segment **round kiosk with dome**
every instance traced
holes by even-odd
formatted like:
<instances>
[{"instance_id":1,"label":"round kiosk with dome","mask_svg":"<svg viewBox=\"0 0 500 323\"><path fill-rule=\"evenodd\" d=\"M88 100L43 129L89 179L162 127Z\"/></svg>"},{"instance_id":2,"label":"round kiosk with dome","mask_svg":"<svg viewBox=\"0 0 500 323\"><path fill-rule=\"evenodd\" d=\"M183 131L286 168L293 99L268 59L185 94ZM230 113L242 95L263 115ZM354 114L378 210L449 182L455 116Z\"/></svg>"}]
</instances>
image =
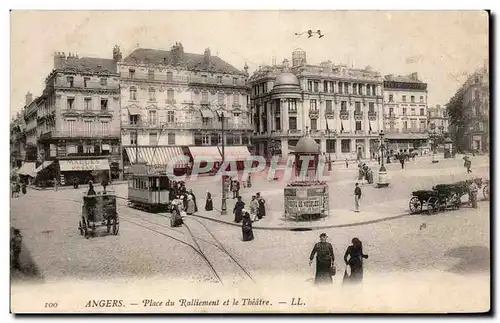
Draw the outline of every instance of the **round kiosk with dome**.
<instances>
[{"instance_id":1,"label":"round kiosk with dome","mask_svg":"<svg viewBox=\"0 0 500 323\"><path fill-rule=\"evenodd\" d=\"M319 145L309 136L305 136L298 141L295 150L295 180L287 185L284 189L285 220L302 221L308 221L315 220L329 216L329 194L328 185L324 182L319 181L319 172L323 171L323 165L319 165L320 152Z\"/></svg>"}]
</instances>

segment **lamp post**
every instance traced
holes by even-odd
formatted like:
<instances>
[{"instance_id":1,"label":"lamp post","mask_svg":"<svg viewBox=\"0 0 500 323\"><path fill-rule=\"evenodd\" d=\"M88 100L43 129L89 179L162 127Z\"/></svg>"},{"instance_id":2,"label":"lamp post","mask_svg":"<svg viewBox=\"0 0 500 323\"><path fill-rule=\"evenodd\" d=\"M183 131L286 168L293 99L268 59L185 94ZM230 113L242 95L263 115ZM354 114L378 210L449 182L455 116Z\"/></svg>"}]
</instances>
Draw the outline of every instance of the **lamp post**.
<instances>
[{"instance_id":1,"label":"lamp post","mask_svg":"<svg viewBox=\"0 0 500 323\"><path fill-rule=\"evenodd\" d=\"M377 184L377 188L380 188L389 186L389 183L387 177L387 171L384 165L384 152L385 148L384 143L384 135L385 135L383 130L381 130L379 134L380 140L380 147L381 161L381 165L379 171L378 181Z\"/></svg>"},{"instance_id":2,"label":"lamp post","mask_svg":"<svg viewBox=\"0 0 500 323\"><path fill-rule=\"evenodd\" d=\"M223 169L222 172L222 187L221 208L221 215L225 215L227 214L226 195L226 184L225 177L224 172L225 174L225 169ZM223 111L221 114L222 126L221 125L222 144L222 166L225 167L224 165L225 157L225 138L224 133L225 135L224 122L225 118L224 113Z\"/></svg>"},{"instance_id":3,"label":"lamp post","mask_svg":"<svg viewBox=\"0 0 500 323\"><path fill-rule=\"evenodd\" d=\"M435 124L431 124L431 133L432 147L431 145L432 153L432 163L438 163L439 161L437 158L437 137L435 128Z\"/></svg>"}]
</instances>

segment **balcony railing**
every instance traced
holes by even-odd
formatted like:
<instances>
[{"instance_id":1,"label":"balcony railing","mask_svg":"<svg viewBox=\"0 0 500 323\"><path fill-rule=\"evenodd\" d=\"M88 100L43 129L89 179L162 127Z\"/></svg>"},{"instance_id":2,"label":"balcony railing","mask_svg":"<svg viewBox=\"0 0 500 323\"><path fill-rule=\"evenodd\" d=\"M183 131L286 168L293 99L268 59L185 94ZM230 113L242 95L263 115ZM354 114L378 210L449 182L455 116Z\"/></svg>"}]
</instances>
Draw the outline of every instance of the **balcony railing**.
<instances>
[{"instance_id":1,"label":"balcony railing","mask_svg":"<svg viewBox=\"0 0 500 323\"><path fill-rule=\"evenodd\" d=\"M349 113L346 111L341 111L340 114L340 119L344 120L348 120L349 118Z\"/></svg>"},{"instance_id":2,"label":"balcony railing","mask_svg":"<svg viewBox=\"0 0 500 323\"><path fill-rule=\"evenodd\" d=\"M319 109L313 109L315 108L309 110L309 116L312 117L318 117L319 115Z\"/></svg>"},{"instance_id":3,"label":"balcony railing","mask_svg":"<svg viewBox=\"0 0 500 323\"><path fill-rule=\"evenodd\" d=\"M54 130L41 134L40 138L41 137L46 138L120 138L120 131L115 130L111 130L106 132L95 131L87 132L89 131L76 130L72 131L66 130Z\"/></svg>"},{"instance_id":4,"label":"balcony railing","mask_svg":"<svg viewBox=\"0 0 500 323\"><path fill-rule=\"evenodd\" d=\"M377 114L377 113L372 111L371 113L369 110L368 115L368 119L371 120L376 120Z\"/></svg>"},{"instance_id":5,"label":"balcony railing","mask_svg":"<svg viewBox=\"0 0 500 323\"><path fill-rule=\"evenodd\" d=\"M334 111L330 109L327 109L325 113L326 116L329 117L334 117Z\"/></svg>"},{"instance_id":6,"label":"balcony railing","mask_svg":"<svg viewBox=\"0 0 500 323\"><path fill-rule=\"evenodd\" d=\"M363 118L363 112L361 111L356 111L355 110L354 115L355 120L362 120Z\"/></svg>"},{"instance_id":7,"label":"balcony railing","mask_svg":"<svg viewBox=\"0 0 500 323\"><path fill-rule=\"evenodd\" d=\"M222 122L214 121L210 123L194 122L168 122L163 124L157 123L151 123L143 121L141 121L134 123L126 122L122 122L122 127L125 128L163 128L167 130L171 129L174 130L194 130L199 129L222 130ZM246 122L233 122L225 121L224 126L225 130L252 130L254 126Z\"/></svg>"}]
</instances>

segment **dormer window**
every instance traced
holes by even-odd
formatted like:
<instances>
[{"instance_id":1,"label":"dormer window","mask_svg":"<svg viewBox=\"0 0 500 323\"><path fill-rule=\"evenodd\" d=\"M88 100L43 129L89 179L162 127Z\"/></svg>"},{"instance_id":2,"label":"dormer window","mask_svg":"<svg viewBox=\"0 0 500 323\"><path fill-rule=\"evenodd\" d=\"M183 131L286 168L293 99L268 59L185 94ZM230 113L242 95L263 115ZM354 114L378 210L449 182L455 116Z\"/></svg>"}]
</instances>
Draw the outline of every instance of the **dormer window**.
<instances>
[{"instance_id":1,"label":"dormer window","mask_svg":"<svg viewBox=\"0 0 500 323\"><path fill-rule=\"evenodd\" d=\"M70 77L67 77L67 82L69 87L74 87L74 79L71 75Z\"/></svg>"}]
</instances>

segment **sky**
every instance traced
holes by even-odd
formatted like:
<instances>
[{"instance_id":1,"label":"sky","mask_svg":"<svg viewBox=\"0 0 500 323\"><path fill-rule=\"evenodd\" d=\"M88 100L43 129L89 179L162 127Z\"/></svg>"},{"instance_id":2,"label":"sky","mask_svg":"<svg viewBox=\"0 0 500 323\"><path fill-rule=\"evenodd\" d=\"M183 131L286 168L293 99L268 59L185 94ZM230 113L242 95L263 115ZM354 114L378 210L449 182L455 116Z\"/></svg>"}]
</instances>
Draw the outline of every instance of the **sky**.
<instances>
[{"instance_id":1,"label":"sky","mask_svg":"<svg viewBox=\"0 0 500 323\"><path fill-rule=\"evenodd\" d=\"M114 45L119 45L125 58L137 47L146 48L169 49L176 42L182 42L185 52L202 54L206 48L210 48L212 55L217 55L241 70L247 62L251 74L260 64L271 64L274 56L279 64L286 58L290 59L293 49L300 48L307 52L307 62L313 64L328 60L335 64L346 63L357 68L362 68L368 65L383 75L389 74L402 75L418 72L420 79L428 83L428 105L445 104L466 79L467 75L483 65L488 56L488 17L485 11L11 11L11 113L20 112L25 103L25 94L29 91L38 97L43 90L44 81L53 68L53 52L75 53L81 56L111 58ZM321 38L294 35L309 30L320 30L325 36Z\"/></svg>"}]
</instances>

